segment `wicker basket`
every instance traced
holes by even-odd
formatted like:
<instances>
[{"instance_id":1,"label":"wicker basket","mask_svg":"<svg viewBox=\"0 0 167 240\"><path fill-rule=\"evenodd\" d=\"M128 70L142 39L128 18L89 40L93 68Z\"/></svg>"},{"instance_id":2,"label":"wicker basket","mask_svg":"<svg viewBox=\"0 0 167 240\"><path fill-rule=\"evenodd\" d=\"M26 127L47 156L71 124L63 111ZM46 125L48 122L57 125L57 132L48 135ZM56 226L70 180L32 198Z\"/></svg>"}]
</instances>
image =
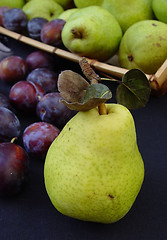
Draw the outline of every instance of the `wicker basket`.
<instances>
[{"instance_id":1,"label":"wicker basket","mask_svg":"<svg viewBox=\"0 0 167 240\"><path fill-rule=\"evenodd\" d=\"M13 32L2 27L0 27L0 34L7 36L31 46L47 52L51 53L68 60L78 63L81 59L81 57L77 55L72 53L53 46L48 45L30 38L17 33ZM165 94L167 90L167 58L166 60L162 65L157 71L155 74L150 75L146 74L146 76L148 79L150 83L153 93L160 96ZM92 67L100 72L105 74L110 75L116 78L121 79L123 76L128 70L123 68L106 63L100 62L94 59L90 59L86 58Z\"/></svg>"}]
</instances>

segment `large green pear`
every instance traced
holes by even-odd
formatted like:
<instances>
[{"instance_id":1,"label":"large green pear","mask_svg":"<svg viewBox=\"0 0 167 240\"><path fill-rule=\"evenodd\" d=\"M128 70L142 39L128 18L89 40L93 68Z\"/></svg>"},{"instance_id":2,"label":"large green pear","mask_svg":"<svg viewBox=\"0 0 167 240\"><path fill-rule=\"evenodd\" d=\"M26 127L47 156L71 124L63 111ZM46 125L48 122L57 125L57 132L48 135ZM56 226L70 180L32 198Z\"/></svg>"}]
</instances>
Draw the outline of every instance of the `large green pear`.
<instances>
[{"instance_id":1,"label":"large green pear","mask_svg":"<svg viewBox=\"0 0 167 240\"><path fill-rule=\"evenodd\" d=\"M29 20L36 17L41 17L45 18L49 21L58 17L64 10L60 5L53 0L46 0L48 1L42 0L33 0L29 1L24 5L22 9L25 13L27 16Z\"/></svg>"},{"instance_id":2,"label":"large green pear","mask_svg":"<svg viewBox=\"0 0 167 240\"><path fill-rule=\"evenodd\" d=\"M96 108L83 112L79 112L69 121L56 139L54 140L49 149L46 157L44 169L44 179L47 192L50 199L55 208L63 214L71 217L86 221L91 221L105 223L113 223L125 216L132 206L140 190L144 176L144 166L142 158L137 145L135 126L133 118L129 110L123 106L118 104L106 104L107 111L107 115L99 115L98 109Z\"/></svg>"},{"instance_id":3,"label":"large green pear","mask_svg":"<svg viewBox=\"0 0 167 240\"><path fill-rule=\"evenodd\" d=\"M157 19L160 21L167 23L167 1L165 0L152 0L152 5L153 11Z\"/></svg>"},{"instance_id":4,"label":"large green pear","mask_svg":"<svg viewBox=\"0 0 167 240\"><path fill-rule=\"evenodd\" d=\"M72 52L85 57L97 59L103 61L109 58L115 54L118 49L120 41L122 37L122 31L120 26L116 19L106 10L101 7L97 6L90 6L85 8L79 9L76 12L72 13L70 17L64 27L62 31L62 40L67 49L68 49Z\"/></svg>"},{"instance_id":5,"label":"large green pear","mask_svg":"<svg viewBox=\"0 0 167 240\"><path fill-rule=\"evenodd\" d=\"M127 29L129 29L127 28L136 22L146 19L153 19L153 14L152 7L151 2L152 4L152 0L86 0L88 1L82 0L74 0L75 5L79 8L87 7L88 6L93 5L97 5L101 6L106 9L112 14L115 16L119 23L124 33Z\"/></svg>"},{"instance_id":6,"label":"large green pear","mask_svg":"<svg viewBox=\"0 0 167 240\"><path fill-rule=\"evenodd\" d=\"M119 52L119 61L121 66L128 69L137 68L148 74L154 74L162 64L167 58L167 24L156 20L145 20L134 24L127 30L122 38L120 45Z\"/></svg>"},{"instance_id":7,"label":"large green pear","mask_svg":"<svg viewBox=\"0 0 167 240\"><path fill-rule=\"evenodd\" d=\"M5 6L7 6L13 8L22 8L24 5L25 1L23 0L0 0L0 7Z\"/></svg>"}]
</instances>

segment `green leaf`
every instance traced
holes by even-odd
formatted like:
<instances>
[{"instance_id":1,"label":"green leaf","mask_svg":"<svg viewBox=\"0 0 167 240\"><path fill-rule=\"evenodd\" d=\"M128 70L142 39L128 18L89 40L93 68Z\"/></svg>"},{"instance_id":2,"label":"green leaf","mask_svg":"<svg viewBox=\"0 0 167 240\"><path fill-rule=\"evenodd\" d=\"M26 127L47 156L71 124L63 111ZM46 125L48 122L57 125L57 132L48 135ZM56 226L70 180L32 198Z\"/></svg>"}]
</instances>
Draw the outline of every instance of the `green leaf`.
<instances>
[{"instance_id":1,"label":"green leaf","mask_svg":"<svg viewBox=\"0 0 167 240\"><path fill-rule=\"evenodd\" d=\"M137 69L134 69L130 70L124 75L122 79L122 83L117 87L116 96L117 102L125 106L129 109L136 109L141 107L145 107L148 101L150 96L151 90L150 84L145 74L141 71Z\"/></svg>"},{"instance_id":2,"label":"green leaf","mask_svg":"<svg viewBox=\"0 0 167 240\"><path fill-rule=\"evenodd\" d=\"M92 99L96 99L101 98L99 99L104 99L104 101L106 101L112 97L112 94L110 90L106 85L99 83L95 84L93 84L88 87L86 91L86 93L84 97L82 102L85 103L89 100Z\"/></svg>"},{"instance_id":3,"label":"green leaf","mask_svg":"<svg viewBox=\"0 0 167 240\"><path fill-rule=\"evenodd\" d=\"M106 86L102 84L91 84L87 89L84 97L82 100L82 102L69 102L64 99L61 100L68 108L72 110L83 111L87 111L98 106L100 104L105 102L112 97L112 94L109 88Z\"/></svg>"}]
</instances>

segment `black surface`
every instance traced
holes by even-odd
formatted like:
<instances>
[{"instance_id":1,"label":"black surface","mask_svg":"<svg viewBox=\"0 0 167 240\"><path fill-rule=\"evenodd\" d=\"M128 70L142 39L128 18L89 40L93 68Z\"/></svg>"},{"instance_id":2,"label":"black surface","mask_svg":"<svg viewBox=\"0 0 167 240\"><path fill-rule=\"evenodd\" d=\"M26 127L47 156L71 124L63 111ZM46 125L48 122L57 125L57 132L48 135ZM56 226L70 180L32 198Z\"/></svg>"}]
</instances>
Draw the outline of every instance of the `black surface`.
<instances>
[{"instance_id":1,"label":"black surface","mask_svg":"<svg viewBox=\"0 0 167 240\"><path fill-rule=\"evenodd\" d=\"M53 207L49 199L45 190L43 175L43 162L36 159L30 159L30 173L29 180L23 191L16 197L8 199L0 199L0 240L78 240L163 240L167 239L167 146L167 94L159 98L151 96L147 107L132 111L136 126L138 145L144 161L145 167L145 179L141 190L133 206L127 215L123 219L116 223L108 225L81 221L64 216ZM35 50L23 44L10 40L6 42L7 46L12 47L13 53L25 58L30 52ZM35 117L19 115L22 125L22 130L28 125L36 120ZM0 92L8 94L10 87L0 81ZM78 70L77 64L71 64L67 62L67 69Z\"/></svg>"}]
</instances>

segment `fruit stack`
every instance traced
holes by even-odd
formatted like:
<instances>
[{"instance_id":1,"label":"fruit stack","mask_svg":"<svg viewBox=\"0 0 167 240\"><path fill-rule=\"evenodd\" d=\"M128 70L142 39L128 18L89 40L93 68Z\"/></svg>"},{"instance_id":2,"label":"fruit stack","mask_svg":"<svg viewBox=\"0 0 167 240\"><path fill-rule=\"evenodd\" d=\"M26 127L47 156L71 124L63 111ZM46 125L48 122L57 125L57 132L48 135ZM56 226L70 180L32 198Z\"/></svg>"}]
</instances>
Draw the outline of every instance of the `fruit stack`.
<instances>
[{"instance_id":1,"label":"fruit stack","mask_svg":"<svg viewBox=\"0 0 167 240\"><path fill-rule=\"evenodd\" d=\"M63 48L78 55L101 61L107 61L117 54L118 58L117 64L123 68L130 69L136 68L141 70L147 74L154 74L160 67L167 58L167 54L166 50L167 44L167 24L166 13L167 5L164 1L152 0L133 1L118 0L120 1L107 0L92 2L93 1L71 0L61 1L55 0L43 1L36 0L24 2L23 0L13 2L0 0L0 6L8 5L1 8L0 13L1 25L10 30L21 33L35 39L54 46Z\"/></svg>"},{"instance_id":2,"label":"fruit stack","mask_svg":"<svg viewBox=\"0 0 167 240\"><path fill-rule=\"evenodd\" d=\"M57 74L56 58L51 54L38 50L28 55L26 59L16 56L11 56L3 59L0 63L0 80L11 86L8 98L1 93L0 100L0 191L1 195L12 195L19 192L23 185L27 176L29 157L39 158L45 160L44 174L46 189L53 204L59 211L66 215L83 220L111 223L119 220L129 211L139 192L144 179L144 164L136 143L136 133L133 118L129 110L121 104L105 104L111 94L109 90L105 88L99 82L102 78L96 75L91 67L84 60L81 64L82 71L90 83L78 85L77 87L75 81L65 81L68 86L62 88L62 81L67 75ZM80 56L105 62L117 54L119 66L133 71L123 78L123 90L130 83L135 79L134 75L141 76L142 86L138 85L139 89L146 89L144 93L148 96L150 92L148 80L143 77L143 72L147 74L154 74L160 67L167 57L167 35L166 14L161 14L160 11L167 9L167 5L163 1L161 9L158 1L145 0L131 1L120 0L88 1L77 0L71 1L46 0L14 1L6 1L0 0L0 24L4 28L52 46L61 48ZM25 128L22 133L17 113L34 113L39 120ZM15 143L21 137L23 148ZM69 80L73 79L74 73L68 72ZM121 97L125 98L128 93L127 89ZM139 90L135 88L135 97ZM83 105L90 107L83 110ZM64 103L60 101L63 95ZM142 100L147 98L142 95ZM82 105L82 109L77 107Z\"/></svg>"}]
</instances>

